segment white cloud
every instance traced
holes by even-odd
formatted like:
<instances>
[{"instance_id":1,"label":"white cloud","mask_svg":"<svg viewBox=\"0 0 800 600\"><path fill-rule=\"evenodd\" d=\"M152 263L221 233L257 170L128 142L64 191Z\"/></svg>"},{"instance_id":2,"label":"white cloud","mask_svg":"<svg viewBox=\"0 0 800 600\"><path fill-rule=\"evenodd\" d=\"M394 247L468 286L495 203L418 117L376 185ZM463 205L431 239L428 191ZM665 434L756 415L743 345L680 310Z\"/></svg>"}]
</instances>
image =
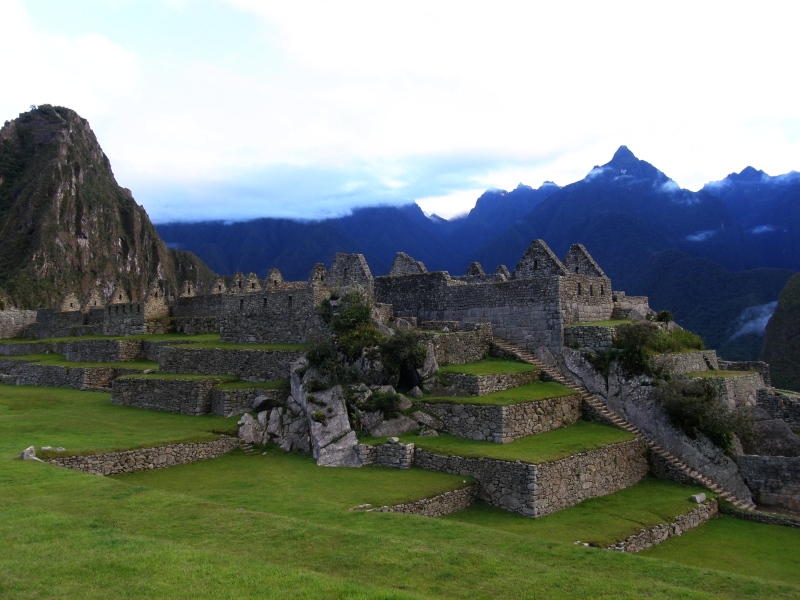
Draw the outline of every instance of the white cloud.
<instances>
[{"instance_id":1,"label":"white cloud","mask_svg":"<svg viewBox=\"0 0 800 600\"><path fill-rule=\"evenodd\" d=\"M749 307L742 312L734 325L735 330L730 339L734 339L746 334L764 334L768 322L775 310L777 305L777 300L766 304Z\"/></svg>"},{"instance_id":2,"label":"white cloud","mask_svg":"<svg viewBox=\"0 0 800 600\"><path fill-rule=\"evenodd\" d=\"M701 231L691 235L686 236L686 241L699 242L705 241L715 235L717 231L711 230L707 230L705 231Z\"/></svg>"}]
</instances>

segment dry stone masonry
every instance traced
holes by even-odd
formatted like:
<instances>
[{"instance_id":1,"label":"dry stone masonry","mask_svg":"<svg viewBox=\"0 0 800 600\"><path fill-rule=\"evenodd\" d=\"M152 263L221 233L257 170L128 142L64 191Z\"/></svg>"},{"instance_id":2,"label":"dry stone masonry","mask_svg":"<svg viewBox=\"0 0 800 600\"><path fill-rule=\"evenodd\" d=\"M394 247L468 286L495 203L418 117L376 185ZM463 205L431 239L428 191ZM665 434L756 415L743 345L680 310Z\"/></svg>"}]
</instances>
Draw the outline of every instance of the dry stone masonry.
<instances>
[{"instance_id":1,"label":"dry stone masonry","mask_svg":"<svg viewBox=\"0 0 800 600\"><path fill-rule=\"evenodd\" d=\"M718 504L715 498L703 503L688 513L677 516L673 522L668 524L660 524L631 536L609 547L609 550L636 553L666 541L669 537L678 536L705 523L716 515L718 511Z\"/></svg>"},{"instance_id":2,"label":"dry stone masonry","mask_svg":"<svg viewBox=\"0 0 800 600\"><path fill-rule=\"evenodd\" d=\"M198 415L210 413L211 408L211 396L213 386L224 381L225 377L199 379L195 378L175 379L152 377L146 376L128 376L115 379L112 383L111 404L137 407L191 415Z\"/></svg>"},{"instance_id":3,"label":"dry stone masonry","mask_svg":"<svg viewBox=\"0 0 800 600\"><path fill-rule=\"evenodd\" d=\"M303 356L303 352L298 350L277 350L221 349L195 348L184 346L167 346L162 349L159 356L159 370L165 373L222 374L234 375L249 381L272 381L289 377L291 365Z\"/></svg>"},{"instance_id":4,"label":"dry stone masonry","mask_svg":"<svg viewBox=\"0 0 800 600\"><path fill-rule=\"evenodd\" d=\"M409 503L370 509L366 512L389 512L419 515L429 517L440 517L465 509L474 503L478 492L476 484L467 487Z\"/></svg>"}]
</instances>

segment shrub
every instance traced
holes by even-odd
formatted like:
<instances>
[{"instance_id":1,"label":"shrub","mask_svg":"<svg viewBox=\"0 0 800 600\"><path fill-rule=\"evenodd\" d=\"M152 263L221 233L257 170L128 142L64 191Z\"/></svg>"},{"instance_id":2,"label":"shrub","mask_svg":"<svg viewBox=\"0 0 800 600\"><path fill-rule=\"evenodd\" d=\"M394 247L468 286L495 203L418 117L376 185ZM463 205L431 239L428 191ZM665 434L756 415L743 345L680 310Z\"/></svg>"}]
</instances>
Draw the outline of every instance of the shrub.
<instances>
[{"instance_id":1,"label":"shrub","mask_svg":"<svg viewBox=\"0 0 800 600\"><path fill-rule=\"evenodd\" d=\"M334 334L341 336L353 331L367 327L372 327L371 315L372 313L372 306L370 300L364 292L360 291L351 291L344 295L341 299L339 307L333 314L330 322L333 328Z\"/></svg>"},{"instance_id":2,"label":"shrub","mask_svg":"<svg viewBox=\"0 0 800 600\"><path fill-rule=\"evenodd\" d=\"M655 320L659 322L665 323L669 323L674 321L673 315L670 311L666 310L662 310L656 315Z\"/></svg>"},{"instance_id":3,"label":"shrub","mask_svg":"<svg viewBox=\"0 0 800 600\"><path fill-rule=\"evenodd\" d=\"M373 393L367 400L358 405L360 409L368 412L381 411L384 417L388 419L396 416L399 411L400 400L400 395L395 393L378 391Z\"/></svg>"},{"instance_id":4,"label":"shrub","mask_svg":"<svg viewBox=\"0 0 800 600\"><path fill-rule=\"evenodd\" d=\"M370 324L367 325L360 325L355 328L337 336L336 339L336 344L338 348L347 358L351 362L358 359L363 349L378 346L385 336Z\"/></svg>"},{"instance_id":5,"label":"shrub","mask_svg":"<svg viewBox=\"0 0 800 600\"><path fill-rule=\"evenodd\" d=\"M315 411L311 413L310 419L314 421L326 426L327 424L327 418L325 414L321 411Z\"/></svg>"},{"instance_id":6,"label":"shrub","mask_svg":"<svg viewBox=\"0 0 800 600\"><path fill-rule=\"evenodd\" d=\"M659 331L650 342L650 349L660 352L676 352L693 349L700 350L704 350L704 342L700 336L687 330L681 329L673 329L669 331Z\"/></svg>"},{"instance_id":7,"label":"shrub","mask_svg":"<svg viewBox=\"0 0 800 600\"><path fill-rule=\"evenodd\" d=\"M426 348L420 342L420 336L415 331L399 330L391 337L386 338L380 345L381 360L386 370L391 374L399 374L408 369L418 368L423 366L426 354Z\"/></svg>"},{"instance_id":8,"label":"shrub","mask_svg":"<svg viewBox=\"0 0 800 600\"><path fill-rule=\"evenodd\" d=\"M640 375L650 372L648 350L658 332L658 328L650 323L641 322L626 324L619 326L613 343L614 348L619 349L618 356L621 367L628 373L632 375Z\"/></svg>"},{"instance_id":9,"label":"shrub","mask_svg":"<svg viewBox=\"0 0 800 600\"><path fill-rule=\"evenodd\" d=\"M755 432L752 415L747 409L732 410L725 405L716 386L708 379L689 379L677 378L660 384L656 389L655 399L658 404L663 407L668 417L674 426L684 431L689 438L696 439L700 433L706 435L713 443L729 452L734 448L734 434L744 441L749 442L754 438Z\"/></svg>"}]
</instances>

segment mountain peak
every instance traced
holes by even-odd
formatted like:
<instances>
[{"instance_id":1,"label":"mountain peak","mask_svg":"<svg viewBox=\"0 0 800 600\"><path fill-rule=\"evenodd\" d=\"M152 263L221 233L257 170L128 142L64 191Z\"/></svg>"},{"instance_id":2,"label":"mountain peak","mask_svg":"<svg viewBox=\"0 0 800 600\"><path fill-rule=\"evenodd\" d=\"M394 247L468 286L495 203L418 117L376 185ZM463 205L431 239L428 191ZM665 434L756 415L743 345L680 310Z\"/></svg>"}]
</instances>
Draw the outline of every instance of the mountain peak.
<instances>
[{"instance_id":1,"label":"mountain peak","mask_svg":"<svg viewBox=\"0 0 800 600\"><path fill-rule=\"evenodd\" d=\"M746 166L739 174L733 173L728 176L732 179L743 181L761 181L766 174L763 170L758 170L751 166Z\"/></svg>"},{"instance_id":2,"label":"mountain peak","mask_svg":"<svg viewBox=\"0 0 800 600\"><path fill-rule=\"evenodd\" d=\"M652 179L658 181L667 181L667 176L649 163L639 159L633 154L627 146L621 145L617 150L611 160L606 164L599 168L615 177L622 175L629 176L639 179Z\"/></svg>"}]
</instances>

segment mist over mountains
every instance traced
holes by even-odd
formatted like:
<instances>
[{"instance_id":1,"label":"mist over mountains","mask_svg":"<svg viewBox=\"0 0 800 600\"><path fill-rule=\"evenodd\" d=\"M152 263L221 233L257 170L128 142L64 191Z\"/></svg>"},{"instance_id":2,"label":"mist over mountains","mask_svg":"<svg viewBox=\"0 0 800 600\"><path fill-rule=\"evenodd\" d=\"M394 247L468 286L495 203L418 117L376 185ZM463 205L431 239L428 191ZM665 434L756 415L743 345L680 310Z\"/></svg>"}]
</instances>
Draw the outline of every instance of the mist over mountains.
<instances>
[{"instance_id":1,"label":"mist over mountains","mask_svg":"<svg viewBox=\"0 0 800 600\"><path fill-rule=\"evenodd\" d=\"M708 344L728 359L756 359L762 347L764 318L793 272L800 270L800 173L771 177L751 167L695 192L680 188L672 179L622 145L607 164L594 167L583 180L561 187L548 181L537 189L521 184L512 191L492 190L485 192L468 215L448 221L435 216L428 218L416 204L397 207L381 206L358 209L346 217L310 222L268 218L229 224L218 222L157 224L158 232L170 246L193 251L218 273L255 272L263 277L269 268L278 267L286 279L306 280L315 262L330 263L337 251L364 253L374 275L387 274L396 253L402 251L425 263L428 269L462 274L472 261L479 261L488 273L503 263L512 270L532 239L542 238L562 257L572 243L583 243L619 289L633 295L649 295L653 308L671 310L681 324L700 333Z\"/></svg>"}]
</instances>

